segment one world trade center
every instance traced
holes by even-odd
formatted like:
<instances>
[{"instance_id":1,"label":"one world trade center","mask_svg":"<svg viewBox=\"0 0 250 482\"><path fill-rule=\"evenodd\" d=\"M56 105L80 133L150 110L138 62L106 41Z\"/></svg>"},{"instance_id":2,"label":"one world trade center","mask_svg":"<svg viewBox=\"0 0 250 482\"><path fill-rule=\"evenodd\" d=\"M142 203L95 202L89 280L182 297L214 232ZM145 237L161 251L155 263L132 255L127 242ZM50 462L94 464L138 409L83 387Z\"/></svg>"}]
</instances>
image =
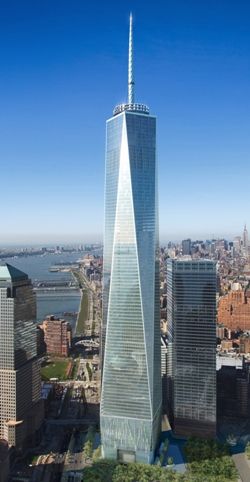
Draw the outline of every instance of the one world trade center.
<instances>
[{"instance_id":1,"label":"one world trade center","mask_svg":"<svg viewBox=\"0 0 250 482\"><path fill-rule=\"evenodd\" d=\"M158 214L156 152L156 117L149 114L148 106L135 102L134 93L132 16L130 16L128 76L128 101L116 107L111 118L107 121L106 144L104 265L103 278L102 370L101 417L101 436L103 457L124 461L152 462L159 435L161 422L160 330L158 236Z\"/></svg>"}]
</instances>

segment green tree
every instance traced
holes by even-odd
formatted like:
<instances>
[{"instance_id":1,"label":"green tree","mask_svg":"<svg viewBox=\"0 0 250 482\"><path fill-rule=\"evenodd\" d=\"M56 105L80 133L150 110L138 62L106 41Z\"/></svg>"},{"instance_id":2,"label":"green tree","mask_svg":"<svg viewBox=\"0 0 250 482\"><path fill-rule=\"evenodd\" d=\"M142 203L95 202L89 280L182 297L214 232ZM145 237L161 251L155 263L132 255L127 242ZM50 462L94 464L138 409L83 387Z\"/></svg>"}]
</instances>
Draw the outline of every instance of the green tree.
<instances>
[{"instance_id":1,"label":"green tree","mask_svg":"<svg viewBox=\"0 0 250 482\"><path fill-rule=\"evenodd\" d=\"M228 482L237 480L237 473L233 462L230 455L229 447L225 444L221 444L214 440L205 440L190 438L187 442L184 449L188 464L188 480L196 480L205 480L209 482L222 482L225 480Z\"/></svg>"},{"instance_id":2,"label":"green tree","mask_svg":"<svg viewBox=\"0 0 250 482\"><path fill-rule=\"evenodd\" d=\"M93 453L93 442L89 440L87 440L86 444L85 442L83 453L85 458L91 458Z\"/></svg>"},{"instance_id":3,"label":"green tree","mask_svg":"<svg viewBox=\"0 0 250 482\"><path fill-rule=\"evenodd\" d=\"M101 457L101 446L98 446L93 452L93 461L96 461L100 459Z\"/></svg>"},{"instance_id":4,"label":"green tree","mask_svg":"<svg viewBox=\"0 0 250 482\"><path fill-rule=\"evenodd\" d=\"M245 451L247 455L247 456L250 460L250 442L248 442L246 446Z\"/></svg>"}]
</instances>

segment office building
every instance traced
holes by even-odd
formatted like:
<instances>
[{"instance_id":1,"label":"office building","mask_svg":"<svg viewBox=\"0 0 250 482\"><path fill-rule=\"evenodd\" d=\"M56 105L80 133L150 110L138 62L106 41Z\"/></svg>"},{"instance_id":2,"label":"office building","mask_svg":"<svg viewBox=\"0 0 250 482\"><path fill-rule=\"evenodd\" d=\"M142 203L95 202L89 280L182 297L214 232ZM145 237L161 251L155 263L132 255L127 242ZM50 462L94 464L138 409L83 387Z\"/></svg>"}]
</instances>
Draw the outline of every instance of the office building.
<instances>
[{"instance_id":1,"label":"office building","mask_svg":"<svg viewBox=\"0 0 250 482\"><path fill-rule=\"evenodd\" d=\"M40 326L44 333L44 342L46 346L46 352L49 354L68 357L72 341L72 331L70 323L62 319L56 318L52 315L49 315L43 322Z\"/></svg>"},{"instance_id":2,"label":"office building","mask_svg":"<svg viewBox=\"0 0 250 482\"><path fill-rule=\"evenodd\" d=\"M101 434L103 457L126 461L137 461L149 463L153 461L160 429L161 415L161 370L159 285L157 180L156 169L156 118L150 115L148 107L135 102L132 57L132 17L130 17L128 103L116 106L112 118L107 121L106 150L105 217L103 305L102 350L103 359L101 405Z\"/></svg>"},{"instance_id":3,"label":"office building","mask_svg":"<svg viewBox=\"0 0 250 482\"><path fill-rule=\"evenodd\" d=\"M168 380L170 413L176 435L189 436L214 437L216 433L216 265L213 261L205 260L168 260L167 267L169 342L168 349Z\"/></svg>"},{"instance_id":4,"label":"office building","mask_svg":"<svg viewBox=\"0 0 250 482\"><path fill-rule=\"evenodd\" d=\"M0 440L0 482L6 482L10 479L8 479L10 466L10 456L8 444L5 440L1 439Z\"/></svg>"},{"instance_id":5,"label":"office building","mask_svg":"<svg viewBox=\"0 0 250 482\"><path fill-rule=\"evenodd\" d=\"M243 236L243 248L247 249L248 247L248 231L245 223L244 227Z\"/></svg>"},{"instance_id":6,"label":"office building","mask_svg":"<svg viewBox=\"0 0 250 482\"><path fill-rule=\"evenodd\" d=\"M233 244L234 252L238 254L241 252L241 238L240 236L236 236L235 238L234 236Z\"/></svg>"},{"instance_id":7,"label":"office building","mask_svg":"<svg viewBox=\"0 0 250 482\"><path fill-rule=\"evenodd\" d=\"M182 241L182 253L183 257L185 255L191 255L191 239L187 239Z\"/></svg>"},{"instance_id":8,"label":"office building","mask_svg":"<svg viewBox=\"0 0 250 482\"><path fill-rule=\"evenodd\" d=\"M218 367L217 374L217 399L218 417L240 417L249 420L250 406L250 364L245 362L245 360L240 364L238 363L234 365L230 363L228 359L225 359L229 365L222 365Z\"/></svg>"},{"instance_id":9,"label":"office building","mask_svg":"<svg viewBox=\"0 0 250 482\"><path fill-rule=\"evenodd\" d=\"M162 389L162 410L165 415L167 412L167 339L165 335L161 335L161 369Z\"/></svg>"},{"instance_id":10,"label":"office building","mask_svg":"<svg viewBox=\"0 0 250 482\"><path fill-rule=\"evenodd\" d=\"M31 283L27 275L14 267L7 264L0 267L0 439L6 440L11 447L24 448L26 441L30 440L40 426L43 417L42 406L40 399L41 384L40 375L40 366L36 354L36 327L35 323L36 315L36 302Z\"/></svg>"}]
</instances>

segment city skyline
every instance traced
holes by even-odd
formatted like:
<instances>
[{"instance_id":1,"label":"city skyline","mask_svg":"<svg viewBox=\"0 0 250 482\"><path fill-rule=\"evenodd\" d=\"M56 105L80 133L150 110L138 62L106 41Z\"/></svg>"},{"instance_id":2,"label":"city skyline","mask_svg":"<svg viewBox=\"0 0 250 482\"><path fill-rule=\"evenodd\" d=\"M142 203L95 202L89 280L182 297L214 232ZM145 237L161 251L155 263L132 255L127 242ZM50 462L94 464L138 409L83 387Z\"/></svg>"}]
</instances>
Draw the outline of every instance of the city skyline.
<instances>
[{"instance_id":1,"label":"city skyline","mask_svg":"<svg viewBox=\"0 0 250 482\"><path fill-rule=\"evenodd\" d=\"M136 73L141 95L145 100L153 99L152 110L158 114L158 152L159 174L160 241L190 238L232 237L242 232L242 226L247 223L250 204L247 181L249 176L249 76L248 54L250 39L247 22L250 7L241 1L236 6L224 1L212 9L195 1L187 7L183 1L174 6L167 2L158 2L157 6L140 2L127 2L118 6L111 2L87 6L76 0L73 6L60 1L60 12L55 4L44 3L42 9L28 1L20 6L17 2L1 7L1 44L5 46L0 67L1 137L0 155L1 163L1 193L6 203L0 207L2 226L0 243L75 242L83 240L102 240L103 213L104 143L103 123L109 112L109 107L125 99L126 36L121 28L132 9L136 24ZM84 213L83 221L79 219L79 211Z\"/></svg>"},{"instance_id":2,"label":"city skyline","mask_svg":"<svg viewBox=\"0 0 250 482\"><path fill-rule=\"evenodd\" d=\"M78 235L73 234L71 238L63 235L51 238L51 240L42 236L38 236L36 240L30 241L30 238L26 236L10 241L6 241L0 240L0 248L5 249L33 249L45 247L48 248L56 248L56 246L63 247L77 247L85 244L88 245L96 245L103 246L103 234L93 235L89 234L85 235L78 234ZM224 240L229 242L233 242L235 238L241 238L242 243L244 244L244 231L242 229L238 232L223 235L219 233L217 235L209 233L207 236L196 234L189 236L185 233L178 236L169 234L168 236L160 236L159 241L161 246L166 246L169 242L175 245L181 245L183 241L190 240L191 242L202 241L200 242Z\"/></svg>"},{"instance_id":3,"label":"city skyline","mask_svg":"<svg viewBox=\"0 0 250 482\"><path fill-rule=\"evenodd\" d=\"M0 66L0 191L1 195L0 266L0 482L19 479L33 481L134 480L139 481L250 481L250 241L248 233L250 153L249 16L250 8L244 0L238 2L185 0L149 2L138 0L95 2L44 0L40 2L10 0L0 7L0 43L3 47Z\"/></svg>"}]
</instances>

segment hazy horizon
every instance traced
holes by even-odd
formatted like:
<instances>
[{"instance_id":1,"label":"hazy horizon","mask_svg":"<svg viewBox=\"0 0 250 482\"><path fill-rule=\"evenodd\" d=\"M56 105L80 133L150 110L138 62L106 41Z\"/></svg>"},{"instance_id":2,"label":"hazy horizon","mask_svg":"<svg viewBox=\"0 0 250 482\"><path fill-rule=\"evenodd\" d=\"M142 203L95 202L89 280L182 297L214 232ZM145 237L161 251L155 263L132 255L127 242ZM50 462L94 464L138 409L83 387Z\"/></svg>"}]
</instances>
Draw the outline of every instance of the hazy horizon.
<instances>
[{"instance_id":1,"label":"hazy horizon","mask_svg":"<svg viewBox=\"0 0 250 482\"><path fill-rule=\"evenodd\" d=\"M46 247L59 245L74 246L88 244L103 244L103 237L101 234L97 235L82 235L64 236L50 236L46 237L38 236L23 236L17 235L14 240L6 237L5 240L0 237L0 248L17 247L40 247L44 246ZM178 243L185 239L189 238L193 241L198 240L225 239L232 242L235 236L242 236L243 228L242 228L241 232L235 233L188 233L181 235L172 234L166 235L160 235L160 244L163 245L169 242Z\"/></svg>"}]
</instances>

